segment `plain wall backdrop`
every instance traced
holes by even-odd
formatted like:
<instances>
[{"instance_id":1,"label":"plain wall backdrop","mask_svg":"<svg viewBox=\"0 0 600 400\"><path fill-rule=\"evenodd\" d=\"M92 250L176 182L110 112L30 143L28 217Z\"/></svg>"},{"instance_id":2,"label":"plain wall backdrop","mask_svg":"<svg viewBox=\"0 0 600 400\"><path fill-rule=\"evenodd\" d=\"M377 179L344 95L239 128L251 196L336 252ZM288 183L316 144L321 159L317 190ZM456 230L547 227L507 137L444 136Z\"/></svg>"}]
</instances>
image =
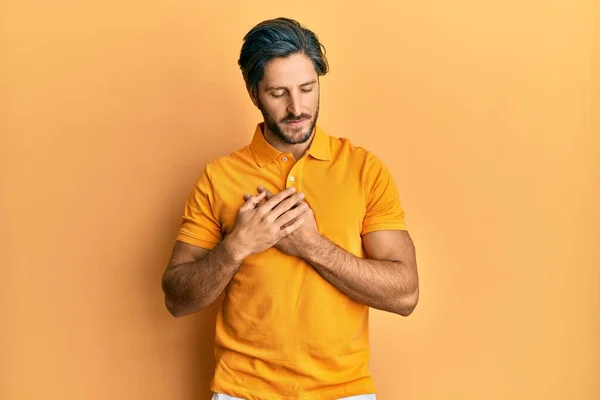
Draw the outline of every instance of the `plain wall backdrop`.
<instances>
[{"instance_id":1,"label":"plain wall backdrop","mask_svg":"<svg viewBox=\"0 0 600 400\"><path fill-rule=\"evenodd\" d=\"M598 2L588 1L400 1L340 2L108 0L104 2L8 0L0 4L1 258L0 399L172 400L207 400L213 365L212 344L216 308L179 320L168 315L159 282L178 230L187 194L207 161L247 145L262 115L251 104L236 63L244 33L261 20L281 16L293 17L316 32L326 47L332 72L322 79L320 124L331 136L346 137L381 156L396 180L416 246L422 299L409 319L373 310L371 318L372 367L381 400L600 399L600 189L600 145L598 59Z\"/></svg>"}]
</instances>

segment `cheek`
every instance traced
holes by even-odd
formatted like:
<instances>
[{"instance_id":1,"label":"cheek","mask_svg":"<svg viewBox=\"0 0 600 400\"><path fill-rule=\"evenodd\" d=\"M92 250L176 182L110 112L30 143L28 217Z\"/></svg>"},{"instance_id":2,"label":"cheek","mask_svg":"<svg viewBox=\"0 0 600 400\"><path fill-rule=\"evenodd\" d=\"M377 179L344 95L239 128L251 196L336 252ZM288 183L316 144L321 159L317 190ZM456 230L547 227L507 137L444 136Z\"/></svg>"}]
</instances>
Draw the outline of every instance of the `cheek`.
<instances>
[{"instance_id":1,"label":"cheek","mask_svg":"<svg viewBox=\"0 0 600 400\"><path fill-rule=\"evenodd\" d=\"M317 94L315 95L310 97L310 99L308 99L308 108L313 112L318 108L319 104L319 95Z\"/></svg>"},{"instance_id":2,"label":"cheek","mask_svg":"<svg viewBox=\"0 0 600 400\"><path fill-rule=\"evenodd\" d=\"M287 116L286 109L285 105L281 102L277 101L264 101L263 104L264 109L269 116L274 120L278 121Z\"/></svg>"}]
</instances>

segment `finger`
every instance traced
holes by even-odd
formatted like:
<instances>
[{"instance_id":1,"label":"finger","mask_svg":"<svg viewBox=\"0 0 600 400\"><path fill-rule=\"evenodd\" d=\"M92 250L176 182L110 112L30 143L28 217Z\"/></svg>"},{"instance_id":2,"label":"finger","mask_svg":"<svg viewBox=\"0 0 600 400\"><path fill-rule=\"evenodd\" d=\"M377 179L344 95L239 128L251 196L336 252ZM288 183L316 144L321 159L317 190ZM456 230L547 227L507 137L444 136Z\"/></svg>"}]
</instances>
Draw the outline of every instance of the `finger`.
<instances>
[{"instance_id":1,"label":"finger","mask_svg":"<svg viewBox=\"0 0 600 400\"><path fill-rule=\"evenodd\" d=\"M300 205L304 204L309 205L303 200L305 199L300 199L297 203L293 205L291 209L293 209L300 206Z\"/></svg>"},{"instance_id":2,"label":"finger","mask_svg":"<svg viewBox=\"0 0 600 400\"><path fill-rule=\"evenodd\" d=\"M265 187L260 186L256 189L258 189L258 193L262 193L264 190L266 193L266 195L264 199L261 203L263 203L267 201L268 200L273 197L273 195L269 190L264 188Z\"/></svg>"},{"instance_id":3,"label":"finger","mask_svg":"<svg viewBox=\"0 0 600 400\"><path fill-rule=\"evenodd\" d=\"M280 239L294 232L300 228L301 228L304 223L304 221L301 217L294 222L290 225L280 230L278 235Z\"/></svg>"},{"instance_id":4,"label":"finger","mask_svg":"<svg viewBox=\"0 0 600 400\"><path fill-rule=\"evenodd\" d=\"M304 198L304 193L297 193L278 204L272 211L268 213L268 217L273 221L280 217L282 215L289 210L290 210Z\"/></svg>"},{"instance_id":5,"label":"finger","mask_svg":"<svg viewBox=\"0 0 600 400\"><path fill-rule=\"evenodd\" d=\"M242 212L250 210L255 208L265 196L264 192L254 196L252 196L248 199L246 201L242 207L240 209Z\"/></svg>"},{"instance_id":6,"label":"finger","mask_svg":"<svg viewBox=\"0 0 600 400\"><path fill-rule=\"evenodd\" d=\"M308 209L308 205L305 203L284 213L280 217L276 219L276 223L280 229L285 228L286 225L297 218L301 215Z\"/></svg>"},{"instance_id":7,"label":"finger","mask_svg":"<svg viewBox=\"0 0 600 400\"><path fill-rule=\"evenodd\" d=\"M275 195L260 206L262 212L267 213L284 200L291 196L296 191L295 187L290 187ZM266 195L266 190L261 193L261 195Z\"/></svg>"},{"instance_id":8,"label":"finger","mask_svg":"<svg viewBox=\"0 0 600 400\"><path fill-rule=\"evenodd\" d=\"M246 201L251 197L253 197L249 194L244 194L243 199L244 197L244 201Z\"/></svg>"},{"instance_id":9,"label":"finger","mask_svg":"<svg viewBox=\"0 0 600 400\"><path fill-rule=\"evenodd\" d=\"M265 188L261 186L258 187L258 192L266 191L266 199L268 200L272 198L274 196L272 192Z\"/></svg>"}]
</instances>

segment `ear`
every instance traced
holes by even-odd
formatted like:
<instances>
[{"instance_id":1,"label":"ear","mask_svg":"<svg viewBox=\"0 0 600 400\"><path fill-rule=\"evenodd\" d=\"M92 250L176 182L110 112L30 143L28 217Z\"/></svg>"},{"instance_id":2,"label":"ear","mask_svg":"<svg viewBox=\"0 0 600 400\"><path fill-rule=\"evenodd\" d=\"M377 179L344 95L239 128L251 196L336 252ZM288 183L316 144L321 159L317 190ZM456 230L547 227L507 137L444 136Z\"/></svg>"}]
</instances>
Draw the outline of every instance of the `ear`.
<instances>
[{"instance_id":1,"label":"ear","mask_svg":"<svg viewBox=\"0 0 600 400\"><path fill-rule=\"evenodd\" d=\"M249 86L247 86L247 90L252 101L255 106L255 107L259 108L258 90L253 88Z\"/></svg>"}]
</instances>

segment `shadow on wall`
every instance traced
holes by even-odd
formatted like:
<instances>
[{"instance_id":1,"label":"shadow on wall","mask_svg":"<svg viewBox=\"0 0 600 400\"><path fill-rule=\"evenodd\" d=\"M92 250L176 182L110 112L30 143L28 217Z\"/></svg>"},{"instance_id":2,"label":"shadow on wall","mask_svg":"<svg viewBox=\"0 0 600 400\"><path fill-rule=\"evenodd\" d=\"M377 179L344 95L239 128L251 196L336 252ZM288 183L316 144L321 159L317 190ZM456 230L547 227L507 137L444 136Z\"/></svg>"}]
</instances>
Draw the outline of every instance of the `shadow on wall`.
<instances>
[{"instance_id":1,"label":"shadow on wall","mask_svg":"<svg viewBox=\"0 0 600 400\"><path fill-rule=\"evenodd\" d=\"M190 343L184 351L188 358L190 378L189 380L190 388L189 392L192 399L210 399L212 395L210 388L210 384L213 376L215 366L214 351L215 327L217 314L222 302L222 295L214 304L205 310L190 317L193 319L193 326L190 330Z\"/></svg>"}]
</instances>

